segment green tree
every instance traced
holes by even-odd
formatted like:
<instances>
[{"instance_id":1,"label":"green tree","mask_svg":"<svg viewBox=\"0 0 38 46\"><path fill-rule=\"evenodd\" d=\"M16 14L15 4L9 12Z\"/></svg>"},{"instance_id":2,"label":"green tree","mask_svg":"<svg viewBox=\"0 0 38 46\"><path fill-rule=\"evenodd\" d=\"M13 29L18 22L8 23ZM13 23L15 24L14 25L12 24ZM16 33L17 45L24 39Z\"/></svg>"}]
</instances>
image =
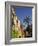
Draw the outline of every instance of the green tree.
<instances>
[{"instance_id":1,"label":"green tree","mask_svg":"<svg viewBox=\"0 0 38 46\"><path fill-rule=\"evenodd\" d=\"M11 33L12 38L17 38L18 36L18 30L16 26L14 25L13 25Z\"/></svg>"}]
</instances>

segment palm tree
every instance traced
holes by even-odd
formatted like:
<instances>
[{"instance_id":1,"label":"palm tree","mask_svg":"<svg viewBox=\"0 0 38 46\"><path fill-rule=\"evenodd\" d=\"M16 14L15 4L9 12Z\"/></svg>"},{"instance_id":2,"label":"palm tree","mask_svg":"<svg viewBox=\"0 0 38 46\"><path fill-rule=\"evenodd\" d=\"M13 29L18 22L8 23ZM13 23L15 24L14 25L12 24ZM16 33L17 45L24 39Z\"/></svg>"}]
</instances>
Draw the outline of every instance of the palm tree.
<instances>
[{"instance_id":1,"label":"palm tree","mask_svg":"<svg viewBox=\"0 0 38 46\"><path fill-rule=\"evenodd\" d=\"M26 16L26 17L23 22L26 24L26 22L29 26L29 22L32 21L30 16Z\"/></svg>"},{"instance_id":2,"label":"palm tree","mask_svg":"<svg viewBox=\"0 0 38 46\"><path fill-rule=\"evenodd\" d=\"M26 17L23 22L24 22L26 26L27 23L28 27L27 25L27 31L29 31L29 25L30 21L32 21L30 16L26 16Z\"/></svg>"},{"instance_id":3,"label":"palm tree","mask_svg":"<svg viewBox=\"0 0 38 46\"><path fill-rule=\"evenodd\" d=\"M26 26L27 23L27 27L25 33L27 31L28 32L28 36L29 36L30 28L30 24L29 26L30 21L32 21L30 16L26 16L26 17L23 22L24 22ZM27 37L26 35L25 37Z\"/></svg>"}]
</instances>

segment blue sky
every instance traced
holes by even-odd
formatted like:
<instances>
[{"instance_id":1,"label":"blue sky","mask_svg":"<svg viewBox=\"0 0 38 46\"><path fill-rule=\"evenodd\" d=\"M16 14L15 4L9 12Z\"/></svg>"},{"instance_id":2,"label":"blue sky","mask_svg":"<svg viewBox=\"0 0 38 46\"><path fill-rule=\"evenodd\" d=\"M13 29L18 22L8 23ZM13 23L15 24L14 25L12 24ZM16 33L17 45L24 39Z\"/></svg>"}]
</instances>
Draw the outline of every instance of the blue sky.
<instances>
[{"instance_id":1,"label":"blue sky","mask_svg":"<svg viewBox=\"0 0 38 46\"><path fill-rule=\"evenodd\" d=\"M32 18L32 8L30 7L16 7L16 14L22 23L26 15L27 16L31 16L31 20Z\"/></svg>"}]
</instances>

